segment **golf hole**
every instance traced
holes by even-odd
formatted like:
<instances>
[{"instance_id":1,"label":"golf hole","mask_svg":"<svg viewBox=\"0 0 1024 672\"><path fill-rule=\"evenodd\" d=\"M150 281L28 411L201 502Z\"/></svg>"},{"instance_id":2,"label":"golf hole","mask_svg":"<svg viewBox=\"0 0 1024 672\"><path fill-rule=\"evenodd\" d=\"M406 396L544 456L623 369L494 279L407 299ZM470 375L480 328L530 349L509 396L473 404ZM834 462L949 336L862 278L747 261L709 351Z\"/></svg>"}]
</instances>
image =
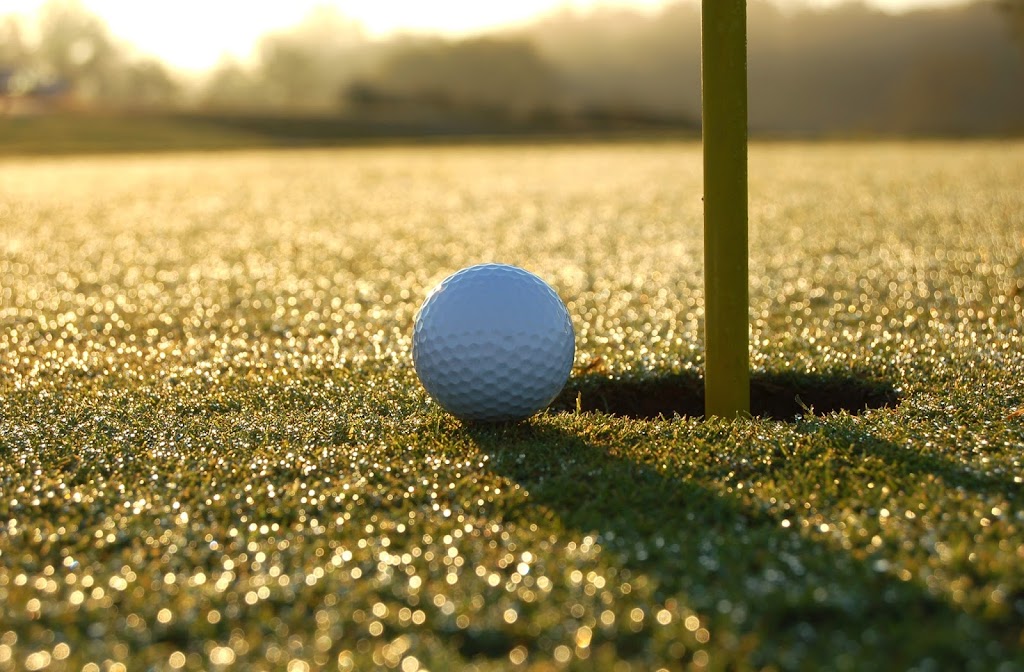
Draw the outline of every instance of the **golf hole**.
<instances>
[{"instance_id":1,"label":"golf hole","mask_svg":"<svg viewBox=\"0 0 1024 672\"><path fill-rule=\"evenodd\" d=\"M808 413L823 414L842 411L855 415L871 409L896 407L900 400L899 391L888 382L847 375L784 372L780 373L756 373L751 376L751 414L756 417L787 421ZM571 379L551 407L555 412L601 412L623 417L639 419L680 416L703 417L705 408L703 380L695 374L673 374L640 380L616 379L598 376L583 376Z\"/></svg>"}]
</instances>

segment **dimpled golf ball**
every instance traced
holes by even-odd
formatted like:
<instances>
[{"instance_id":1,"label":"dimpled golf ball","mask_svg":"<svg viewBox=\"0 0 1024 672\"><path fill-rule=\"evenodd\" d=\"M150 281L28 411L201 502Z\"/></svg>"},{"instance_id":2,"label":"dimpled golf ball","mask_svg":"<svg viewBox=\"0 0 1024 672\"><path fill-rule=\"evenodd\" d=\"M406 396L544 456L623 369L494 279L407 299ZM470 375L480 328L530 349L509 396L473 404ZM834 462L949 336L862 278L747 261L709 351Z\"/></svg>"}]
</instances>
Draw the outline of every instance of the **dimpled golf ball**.
<instances>
[{"instance_id":1,"label":"dimpled golf ball","mask_svg":"<svg viewBox=\"0 0 1024 672\"><path fill-rule=\"evenodd\" d=\"M571 371L575 350L575 336L568 310L553 289L536 275L515 266L499 264L482 264L463 269L444 279L426 298L416 317L412 352L415 369L425 389L441 407L462 420L496 422L527 418L549 405L565 385Z\"/></svg>"}]
</instances>

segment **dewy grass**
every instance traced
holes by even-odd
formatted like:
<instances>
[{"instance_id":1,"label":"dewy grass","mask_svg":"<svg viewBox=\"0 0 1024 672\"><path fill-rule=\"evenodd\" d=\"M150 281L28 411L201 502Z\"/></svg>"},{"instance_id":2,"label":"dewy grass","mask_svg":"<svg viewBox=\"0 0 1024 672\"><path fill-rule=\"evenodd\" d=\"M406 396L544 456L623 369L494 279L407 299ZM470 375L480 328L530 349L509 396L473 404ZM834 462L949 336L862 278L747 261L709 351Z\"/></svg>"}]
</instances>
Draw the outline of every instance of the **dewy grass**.
<instances>
[{"instance_id":1,"label":"dewy grass","mask_svg":"<svg viewBox=\"0 0 1024 672\"><path fill-rule=\"evenodd\" d=\"M826 414L805 396L797 416L736 420L577 412L574 403L512 426L463 426L430 403L415 379L409 356L411 322L427 288L457 268L489 259L522 265L552 282L568 305L579 338L575 387L583 393L651 389L652 381L698 381L702 370L701 159L698 144L366 150L6 161L0 170L0 670L269 669L755 669L1018 669L1024 665L1024 509L1022 505L1024 373L1024 146L1017 144L754 144L751 154L751 345L754 377L790 391L792 382L891 390L900 403Z\"/></svg>"}]
</instances>

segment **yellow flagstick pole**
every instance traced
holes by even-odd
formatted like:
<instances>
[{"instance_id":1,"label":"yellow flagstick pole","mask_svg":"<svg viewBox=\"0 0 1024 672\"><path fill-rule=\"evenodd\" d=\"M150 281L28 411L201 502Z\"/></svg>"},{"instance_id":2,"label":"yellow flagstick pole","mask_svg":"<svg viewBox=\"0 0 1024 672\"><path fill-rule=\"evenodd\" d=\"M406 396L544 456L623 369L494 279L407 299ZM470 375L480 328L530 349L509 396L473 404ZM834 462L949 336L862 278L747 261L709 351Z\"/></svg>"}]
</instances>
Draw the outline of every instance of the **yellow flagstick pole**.
<instances>
[{"instance_id":1,"label":"yellow flagstick pole","mask_svg":"<svg viewBox=\"0 0 1024 672\"><path fill-rule=\"evenodd\" d=\"M705 325L705 416L735 417L750 412L749 355L748 223L747 200L747 83L746 60L746 0L702 0L702 124L704 165Z\"/></svg>"}]
</instances>

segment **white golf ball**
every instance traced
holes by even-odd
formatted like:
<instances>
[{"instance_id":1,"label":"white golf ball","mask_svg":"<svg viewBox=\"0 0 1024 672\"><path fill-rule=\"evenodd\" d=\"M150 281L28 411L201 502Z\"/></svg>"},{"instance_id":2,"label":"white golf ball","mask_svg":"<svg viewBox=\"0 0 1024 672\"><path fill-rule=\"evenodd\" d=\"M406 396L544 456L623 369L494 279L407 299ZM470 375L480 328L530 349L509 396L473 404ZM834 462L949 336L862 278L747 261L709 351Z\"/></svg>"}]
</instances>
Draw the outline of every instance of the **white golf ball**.
<instances>
[{"instance_id":1,"label":"white golf ball","mask_svg":"<svg viewBox=\"0 0 1024 672\"><path fill-rule=\"evenodd\" d=\"M463 269L445 279L427 296L416 317L412 352L415 369L425 389L441 407L460 419L479 421L505 421L526 418L546 407L560 392L568 379L574 359L575 337L569 313L555 291L539 277L518 267L500 264L482 264Z\"/></svg>"}]
</instances>

